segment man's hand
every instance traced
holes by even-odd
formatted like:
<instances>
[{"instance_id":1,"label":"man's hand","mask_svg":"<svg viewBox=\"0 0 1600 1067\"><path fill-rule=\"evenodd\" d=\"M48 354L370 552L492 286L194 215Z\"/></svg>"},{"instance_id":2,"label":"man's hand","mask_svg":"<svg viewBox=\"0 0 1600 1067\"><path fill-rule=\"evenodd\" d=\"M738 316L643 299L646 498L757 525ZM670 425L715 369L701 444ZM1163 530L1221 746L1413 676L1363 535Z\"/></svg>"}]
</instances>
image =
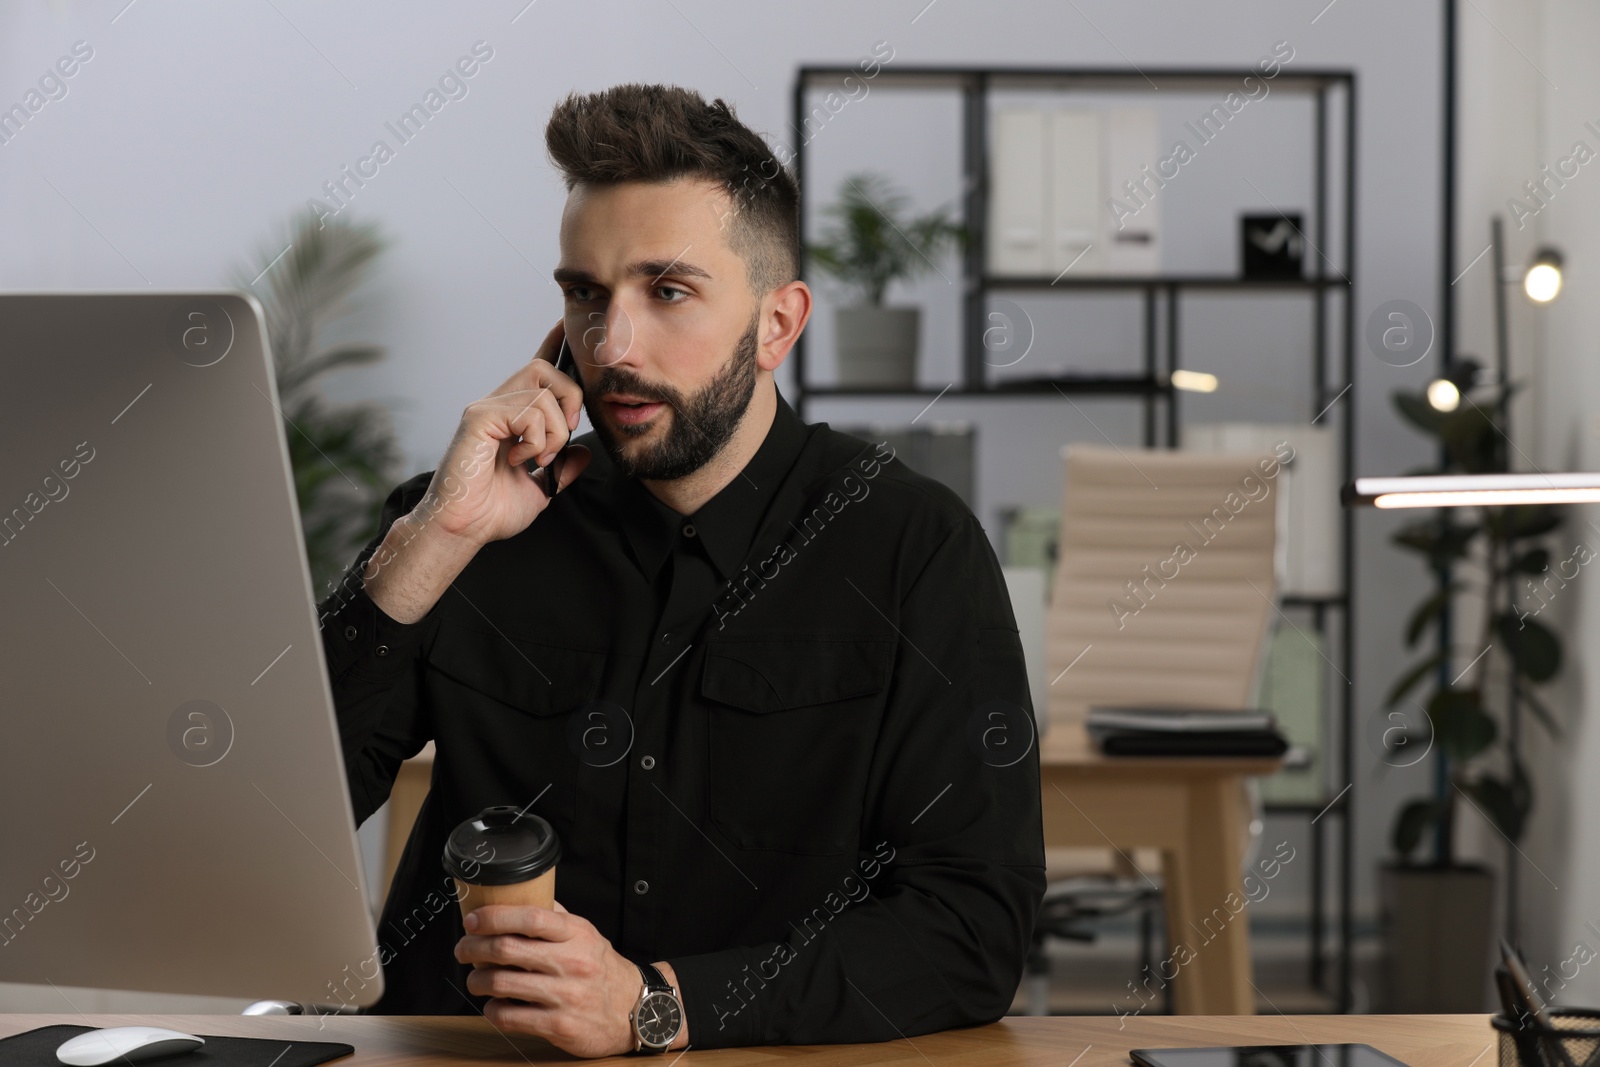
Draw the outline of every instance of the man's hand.
<instances>
[{"instance_id":1,"label":"man's hand","mask_svg":"<svg viewBox=\"0 0 1600 1067\"><path fill-rule=\"evenodd\" d=\"M526 528L550 502L523 465L532 458L542 467L567 440L579 420L582 404L581 387L554 365L564 334L564 324L560 321L549 332L533 359L487 396L467 406L452 441L431 482L427 495L437 500L428 520L443 534L461 538L476 546L516 535ZM588 449L574 449L563 475L563 486L587 465Z\"/></svg>"},{"instance_id":2,"label":"man's hand","mask_svg":"<svg viewBox=\"0 0 1600 1067\"><path fill-rule=\"evenodd\" d=\"M569 912L558 902L553 911L533 906L486 905L473 911L466 919L467 934L456 944L457 961L475 964L466 984L470 994L493 997L484 1010L485 1019L500 1029L540 1036L570 1054L587 1058L632 1052L635 1038L628 1018L644 986L638 968L615 950L588 920ZM674 989L677 981L669 965L656 963ZM687 1019L672 1047L687 1045Z\"/></svg>"},{"instance_id":3,"label":"man's hand","mask_svg":"<svg viewBox=\"0 0 1600 1067\"><path fill-rule=\"evenodd\" d=\"M484 544L516 535L528 527L551 501L523 464L534 458L543 467L576 429L582 406L581 387L553 365L565 333L562 321L549 331L533 359L488 396L469 405L421 503L394 523L363 571L363 585L374 603L393 619L406 624L422 619ZM590 460L589 450L579 445L571 450L561 473L561 489L578 477Z\"/></svg>"}]
</instances>

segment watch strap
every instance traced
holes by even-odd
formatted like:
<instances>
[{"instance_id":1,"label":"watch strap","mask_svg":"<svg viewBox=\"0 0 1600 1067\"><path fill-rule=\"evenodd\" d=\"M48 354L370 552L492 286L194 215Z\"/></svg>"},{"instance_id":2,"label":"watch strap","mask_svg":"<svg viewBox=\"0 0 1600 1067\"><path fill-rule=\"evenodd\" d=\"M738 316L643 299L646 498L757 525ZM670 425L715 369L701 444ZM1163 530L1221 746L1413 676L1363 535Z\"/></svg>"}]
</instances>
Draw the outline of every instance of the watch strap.
<instances>
[{"instance_id":1,"label":"watch strap","mask_svg":"<svg viewBox=\"0 0 1600 1067\"><path fill-rule=\"evenodd\" d=\"M637 965L647 992L653 991L672 992L672 988L660 971L653 964L641 963Z\"/></svg>"},{"instance_id":2,"label":"watch strap","mask_svg":"<svg viewBox=\"0 0 1600 1067\"><path fill-rule=\"evenodd\" d=\"M644 988L638 1002L643 1003L644 998L653 993L664 993L678 1000L677 995L660 971L653 964L643 963L636 963L643 981ZM637 1024L630 1012L630 1021L634 1028L636 1053L665 1053L670 1046L655 1047L644 1043Z\"/></svg>"}]
</instances>

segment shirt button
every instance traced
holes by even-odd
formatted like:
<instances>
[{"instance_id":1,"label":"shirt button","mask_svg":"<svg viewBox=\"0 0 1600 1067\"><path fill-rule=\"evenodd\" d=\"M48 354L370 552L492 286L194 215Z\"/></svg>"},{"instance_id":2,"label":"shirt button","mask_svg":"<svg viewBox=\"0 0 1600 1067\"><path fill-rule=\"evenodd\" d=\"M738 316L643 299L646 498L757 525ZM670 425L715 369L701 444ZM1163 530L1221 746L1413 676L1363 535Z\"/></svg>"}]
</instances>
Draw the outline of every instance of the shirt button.
<instances>
[{"instance_id":1,"label":"shirt button","mask_svg":"<svg viewBox=\"0 0 1600 1067\"><path fill-rule=\"evenodd\" d=\"M685 524L682 528L682 532L685 537L692 538L696 536L696 530L693 524Z\"/></svg>"},{"instance_id":2,"label":"shirt button","mask_svg":"<svg viewBox=\"0 0 1600 1067\"><path fill-rule=\"evenodd\" d=\"M357 628L352 625L347 625L343 632L346 639L351 641L355 640L358 634Z\"/></svg>"},{"instance_id":3,"label":"shirt button","mask_svg":"<svg viewBox=\"0 0 1600 1067\"><path fill-rule=\"evenodd\" d=\"M380 657L384 657L388 654L389 650L386 645L378 645L374 650L375 654Z\"/></svg>"},{"instance_id":4,"label":"shirt button","mask_svg":"<svg viewBox=\"0 0 1600 1067\"><path fill-rule=\"evenodd\" d=\"M661 642L663 645L670 644L672 636L671 631L667 632L664 632L661 637Z\"/></svg>"},{"instance_id":5,"label":"shirt button","mask_svg":"<svg viewBox=\"0 0 1600 1067\"><path fill-rule=\"evenodd\" d=\"M643 895L648 892L649 886L647 881L640 879L635 882L633 887L636 894Z\"/></svg>"},{"instance_id":6,"label":"shirt button","mask_svg":"<svg viewBox=\"0 0 1600 1067\"><path fill-rule=\"evenodd\" d=\"M652 770L656 762L653 756L646 755L641 758L640 765L645 770Z\"/></svg>"}]
</instances>

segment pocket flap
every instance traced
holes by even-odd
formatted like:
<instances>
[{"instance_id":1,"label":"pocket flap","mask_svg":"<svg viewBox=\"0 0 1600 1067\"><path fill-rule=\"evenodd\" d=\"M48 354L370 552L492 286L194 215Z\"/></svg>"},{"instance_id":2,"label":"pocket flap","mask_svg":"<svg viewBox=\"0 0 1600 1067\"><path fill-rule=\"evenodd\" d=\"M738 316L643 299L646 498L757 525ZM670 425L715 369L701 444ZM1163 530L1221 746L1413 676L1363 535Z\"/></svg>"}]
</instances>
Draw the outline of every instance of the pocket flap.
<instances>
[{"instance_id":1,"label":"pocket flap","mask_svg":"<svg viewBox=\"0 0 1600 1067\"><path fill-rule=\"evenodd\" d=\"M764 713L843 700L879 692L887 686L893 663L894 642L890 639L801 635L797 636L726 639L708 643L700 691L706 698L753 712Z\"/></svg>"},{"instance_id":2,"label":"pocket flap","mask_svg":"<svg viewBox=\"0 0 1600 1067\"><path fill-rule=\"evenodd\" d=\"M442 625L425 658L432 667L457 682L512 707L538 716L567 713L598 693L607 656L605 652L570 648L456 626Z\"/></svg>"}]
</instances>

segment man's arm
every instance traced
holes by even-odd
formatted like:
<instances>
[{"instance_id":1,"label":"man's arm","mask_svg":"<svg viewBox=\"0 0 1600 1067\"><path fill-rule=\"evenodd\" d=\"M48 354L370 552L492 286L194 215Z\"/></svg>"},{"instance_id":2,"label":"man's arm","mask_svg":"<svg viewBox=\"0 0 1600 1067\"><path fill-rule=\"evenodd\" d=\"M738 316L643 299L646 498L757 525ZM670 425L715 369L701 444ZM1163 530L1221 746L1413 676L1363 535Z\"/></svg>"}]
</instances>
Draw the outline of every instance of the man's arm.
<instances>
[{"instance_id":1,"label":"man's arm","mask_svg":"<svg viewBox=\"0 0 1600 1067\"><path fill-rule=\"evenodd\" d=\"M361 552L330 595L319 604L319 622L355 818L359 826L387 799L400 763L414 755L430 740L431 732L415 698L415 662L428 622L401 623L386 613L369 596L361 579L377 551L390 540L398 519L416 507L429 483L427 473L396 487L382 507L379 533Z\"/></svg>"},{"instance_id":2,"label":"man's arm","mask_svg":"<svg viewBox=\"0 0 1600 1067\"><path fill-rule=\"evenodd\" d=\"M535 357L492 393L467 407L438 470L405 483L384 504L378 537L370 543L320 608L323 642L337 713L350 791L358 826L388 797L399 764L420 750L431 733L416 700L414 662L433 607L485 543L520 534L551 502L523 465L532 458L547 464L577 425L582 402L580 387L552 365L565 329L559 321L548 333ZM561 471L561 489L572 483L588 463L589 451L578 445Z\"/></svg>"},{"instance_id":3,"label":"man's arm","mask_svg":"<svg viewBox=\"0 0 1600 1067\"><path fill-rule=\"evenodd\" d=\"M981 525L969 515L944 539L899 606L900 659L876 748L863 825L866 853L851 876L805 915L795 915L786 940L671 959L698 1048L770 1043L831 1043L885 1040L998 1019L1009 1008L1018 986L1045 883L1038 757L1026 670L1001 571Z\"/></svg>"}]
</instances>

